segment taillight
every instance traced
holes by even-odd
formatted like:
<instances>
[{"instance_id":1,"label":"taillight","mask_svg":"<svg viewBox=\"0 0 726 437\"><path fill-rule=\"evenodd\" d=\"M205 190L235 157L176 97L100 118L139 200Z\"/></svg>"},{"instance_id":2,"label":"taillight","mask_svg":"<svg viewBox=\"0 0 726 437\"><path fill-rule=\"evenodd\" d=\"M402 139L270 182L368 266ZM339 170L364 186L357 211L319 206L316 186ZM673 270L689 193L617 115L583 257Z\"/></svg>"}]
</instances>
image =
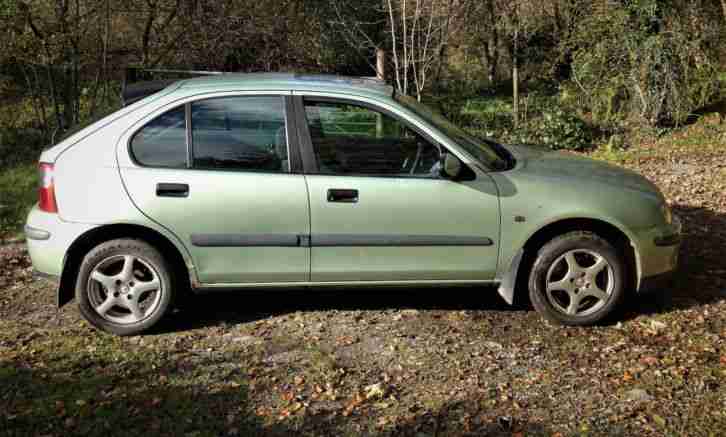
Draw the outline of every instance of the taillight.
<instances>
[{"instance_id":1,"label":"taillight","mask_svg":"<svg viewBox=\"0 0 726 437\"><path fill-rule=\"evenodd\" d=\"M54 187L53 164L45 163L39 163L39 170L40 183L39 190L39 208L43 211L50 213L57 213L58 211L56 200Z\"/></svg>"}]
</instances>

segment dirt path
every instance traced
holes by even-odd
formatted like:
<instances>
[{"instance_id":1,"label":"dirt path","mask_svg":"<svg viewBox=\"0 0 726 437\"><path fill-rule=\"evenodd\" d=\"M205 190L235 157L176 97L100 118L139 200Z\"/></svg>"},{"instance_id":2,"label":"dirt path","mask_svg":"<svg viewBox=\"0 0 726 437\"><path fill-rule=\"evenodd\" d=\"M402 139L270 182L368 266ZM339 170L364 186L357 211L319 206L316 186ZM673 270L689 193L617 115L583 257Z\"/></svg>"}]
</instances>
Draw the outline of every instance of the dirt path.
<instances>
[{"instance_id":1,"label":"dirt path","mask_svg":"<svg viewBox=\"0 0 726 437\"><path fill-rule=\"evenodd\" d=\"M726 154L711 153L692 157L675 153L661 158L644 158L627 164L656 181L664 190L685 222L686 238L682 253L683 270L672 290L641 297L627 307L618 325L592 328L563 328L547 325L533 311L508 309L492 289L466 289L391 291L284 292L207 296L195 302L194 310L173 314L155 335L121 339L93 331L81 319L73 305L56 312L50 287L31 279L29 261L21 245L0 247L0 435L137 435L141 433L196 436L265 434L446 436L451 435L724 435L726 431L726 169Z\"/></svg>"}]
</instances>

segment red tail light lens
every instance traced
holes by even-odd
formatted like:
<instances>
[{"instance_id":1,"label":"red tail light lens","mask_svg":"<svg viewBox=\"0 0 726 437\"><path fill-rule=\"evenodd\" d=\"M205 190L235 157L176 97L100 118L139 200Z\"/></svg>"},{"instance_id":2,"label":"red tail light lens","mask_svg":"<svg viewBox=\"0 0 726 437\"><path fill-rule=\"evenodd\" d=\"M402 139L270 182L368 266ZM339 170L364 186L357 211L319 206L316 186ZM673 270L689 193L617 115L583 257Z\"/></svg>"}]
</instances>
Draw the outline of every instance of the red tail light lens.
<instances>
[{"instance_id":1,"label":"red tail light lens","mask_svg":"<svg viewBox=\"0 0 726 437\"><path fill-rule=\"evenodd\" d=\"M40 185L39 190L39 208L43 211L50 213L57 213L58 211L55 194L54 185L54 174L53 172L54 168L53 164L45 163L40 163L39 168Z\"/></svg>"}]
</instances>

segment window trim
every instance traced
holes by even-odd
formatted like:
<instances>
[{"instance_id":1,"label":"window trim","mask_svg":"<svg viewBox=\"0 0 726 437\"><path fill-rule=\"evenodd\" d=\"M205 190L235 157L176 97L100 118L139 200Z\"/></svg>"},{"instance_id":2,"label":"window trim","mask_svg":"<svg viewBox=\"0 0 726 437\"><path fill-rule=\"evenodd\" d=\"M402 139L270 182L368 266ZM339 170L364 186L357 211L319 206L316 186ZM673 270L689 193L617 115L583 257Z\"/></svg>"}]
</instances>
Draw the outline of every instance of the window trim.
<instances>
[{"instance_id":1,"label":"window trim","mask_svg":"<svg viewBox=\"0 0 726 437\"><path fill-rule=\"evenodd\" d=\"M187 159L186 168L189 169L193 168L193 151L191 127L191 101L184 104L185 108L185 112L186 144L186 153Z\"/></svg>"},{"instance_id":2,"label":"window trim","mask_svg":"<svg viewBox=\"0 0 726 437\"><path fill-rule=\"evenodd\" d=\"M126 148L131 161L134 165L142 168L172 170L190 170L258 174L284 175L289 174L303 174L303 168L298 135L293 128L296 124L293 98L288 91L279 91L272 93L220 95L204 95L200 98L189 100L183 103L166 108L156 108L161 110L156 114L147 114L150 118L144 121L142 125L134 130L128 137ZM253 171L233 169L223 169L195 168L193 164L193 142L191 116L191 105L196 102L212 99L223 98L243 98L246 97L256 98L263 97L277 97L282 99L282 107L286 136L289 165L287 171L276 172L266 171ZM136 157L133 152L132 143L137 134L147 126L150 122L167 113L184 107L186 136L185 135L186 159L186 167L155 166L143 164Z\"/></svg>"},{"instance_id":3,"label":"window trim","mask_svg":"<svg viewBox=\"0 0 726 437\"><path fill-rule=\"evenodd\" d=\"M352 98L309 95L293 95L295 111L295 121L299 137L299 143L302 154L303 167L305 174L338 177L364 177L408 179L445 180L439 176L423 175L417 175L355 174L339 174L321 173L318 167L305 110L305 102L336 103L362 107L391 117L419 135L439 150L440 155L443 151L451 153L445 146L417 126L392 111L377 105L364 101L356 100ZM463 166L468 166L462 162Z\"/></svg>"}]
</instances>

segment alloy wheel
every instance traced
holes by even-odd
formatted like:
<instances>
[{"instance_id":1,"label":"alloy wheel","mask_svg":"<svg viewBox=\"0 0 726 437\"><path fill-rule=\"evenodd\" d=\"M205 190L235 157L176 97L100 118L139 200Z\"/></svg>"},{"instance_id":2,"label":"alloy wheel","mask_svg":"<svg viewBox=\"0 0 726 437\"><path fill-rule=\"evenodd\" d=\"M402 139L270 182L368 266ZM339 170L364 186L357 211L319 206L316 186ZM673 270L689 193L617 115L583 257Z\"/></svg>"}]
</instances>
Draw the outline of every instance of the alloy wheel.
<instances>
[{"instance_id":1,"label":"alloy wheel","mask_svg":"<svg viewBox=\"0 0 726 437\"><path fill-rule=\"evenodd\" d=\"M103 260L96 265L88 278L87 291L90 304L97 314L109 322L121 325L135 324L149 317L158 309L164 289L164 285L160 278L157 268L149 261L133 255L114 255Z\"/></svg>"},{"instance_id":2,"label":"alloy wheel","mask_svg":"<svg viewBox=\"0 0 726 437\"><path fill-rule=\"evenodd\" d=\"M606 304L612 294L615 284L613 269L604 257L592 250L576 249L567 252L556 259L549 268L546 277L546 295L549 302L556 310L569 316L585 316L596 312Z\"/></svg>"}]
</instances>

